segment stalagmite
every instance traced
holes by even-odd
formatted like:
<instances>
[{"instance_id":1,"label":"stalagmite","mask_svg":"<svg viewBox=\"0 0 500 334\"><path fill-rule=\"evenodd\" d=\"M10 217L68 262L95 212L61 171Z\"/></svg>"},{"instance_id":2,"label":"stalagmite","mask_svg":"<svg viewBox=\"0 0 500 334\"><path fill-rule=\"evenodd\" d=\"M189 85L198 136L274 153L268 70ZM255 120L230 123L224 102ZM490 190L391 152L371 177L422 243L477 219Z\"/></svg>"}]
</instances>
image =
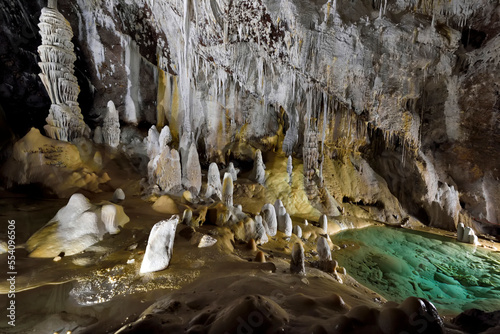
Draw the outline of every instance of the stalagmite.
<instances>
[{"instance_id":1,"label":"stalagmite","mask_svg":"<svg viewBox=\"0 0 500 334\"><path fill-rule=\"evenodd\" d=\"M184 224L188 226L191 226L192 216L193 218L193 213L191 209L185 209L183 213L182 220L182 224Z\"/></svg>"},{"instance_id":2,"label":"stalagmite","mask_svg":"<svg viewBox=\"0 0 500 334\"><path fill-rule=\"evenodd\" d=\"M164 220L159 222L154 225L150 233L144 257L141 265L140 272L142 274L162 270L168 267L172 254L176 228L179 221L179 216L174 216L168 220Z\"/></svg>"},{"instance_id":3,"label":"stalagmite","mask_svg":"<svg viewBox=\"0 0 500 334\"><path fill-rule=\"evenodd\" d=\"M217 164L213 162L214 163L211 163L208 170L207 181L207 187L205 195L206 198L210 197L215 194L220 200L222 197L222 187L219 170Z\"/></svg>"},{"instance_id":4,"label":"stalagmite","mask_svg":"<svg viewBox=\"0 0 500 334\"><path fill-rule=\"evenodd\" d=\"M233 180L230 173L225 173L223 181L222 194L222 201L226 206L230 208L233 207Z\"/></svg>"},{"instance_id":5,"label":"stalagmite","mask_svg":"<svg viewBox=\"0 0 500 334\"><path fill-rule=\"evenodd\" d=\"M112 101L109 101L107 105L107 113L104 119L102 130L103 140L104 138L104 143L113 148L119 147L120 139L120 129L119 116L114 104Z\"/></svg>"},{"instance_id":6,"label":"stalagmite","mask_svg":"<svg viewBox=\"0 0 500 334\"><path fill-rule=\"evenodd\" d=\"M235 169L234 165L231 161L228 166L227 171L231 176L233 180L233 182L237 180L237 175L239 171L238 169Z\"/></svg>"},{"instance_id":7,"label":"stalagmite","mask_svg":"<svg viewBox=\"0 0 500 334\"><path fill-rule=\"evenodd\" d=\"M260 184L264 185L265 181L265 166L262 157L262 153L260 150L256 150L253 169L251 175L251 179L255 181Z\"/></svg>"},{"instance_id":8,"label":"stalagmite","mask_svg":"<svg viewBox=\"0 0 500 334\"><path fill-rule=\"evenodd\" d=\"M254 219L255 223L255 239L258 243L263 244L267 242L268 242L268 238L266 230L263 224L263 220L261 215L256 215Z\"/></svg>"},{"instance_id":9,"label":"stalagmite","mask_svg":"<svg viewBox=\"0 0 500 334\"><path fill-rule=\"evenodd\" d=\"M148 157L152 160L159 154L160 154L159 143L159 134L157 129L155 125L152 125L148 132L148 136L145 138L147 153Z\"/></svg>"},{"instance_id":10,"label":"stalagmite","mask_svg":"<svg viewBox=\"0 0 500 334\"><path fill-rule=\"evenodd\" d=\"M300 226L299 225L295 225L293 228L293 233L299 238L303 237L302 236L302 230Z\"/></svg>"},{"instance_id":11,"label":"stalagmite","mask_svg":"<svg viewBox=\"0 0 500 334\"><path fill-rule=\"evenodd\" d=\"M115 220L117 211L115 206L113 205L104 205L101 209L101 220L102 220L107 231L111 234L115 234L119 232L119 230L115 224Z\"/></svg>"},{"instance_id":12,"label":"stalagmite","mask_svg":"<svg viewBox=\"0 0 500 334\"><path fill-rule=\"evenodd\" d=\"M170 150L166 146L162 151L160 155L151 162L154 165L152 167L154 172L152 177L153 179L153 183L159 186L163 193L176 192L181 189L181 169L180 158L178 152L174 149Z\"/></svg>"},{"instance_id":13,"label":"stalagmite","mask_svg":"<svg viewBox=\"0 0 500 334\"><path fill-rule=\"evenodd\" d=\"M321 236L322 237L318 238L317 245L317 250L320 261L325 261L332 260L331 251L328 244L327 240L325 237Z\"/></svg>"},{"instance_id":14,"label":"stalagmite","mask_svg":"<svg viewBox=\"0 0 500 334\"><path fill-rule=\"evenodd\" d=\"M279 221L278 222L278 230L284 233L288 237L292 235L292 228L293 230L292 221L290 215L287 213L285 213L282 217L281 225Z\"/></svg>"},{"instance_id":15,"label":"stalagmite","mask_svg":"<svg viewBox=\"0 0 500 334\"><path fill-rule=\"evenodd\" d=\"M50 0L47 7L42 9L39 26L42 43L38 48L41 61L39 65L42 71L39 75L47 91L52 103L44 128L47 135L52 138L64 141L69 141L81 137L89 137L90 130L84 121L77 100L80 89L74 73L74 64L76 57L73 44L71 40L73 36L71 25L57 9L57 1Z\"/></svg>"},{"instance_id":16,"label":"stalagmite","mask_svg":"<svg viewBox=\"0 0 500 334\"><path fill-rule=\"evenodd\" d=\"M172 141L172 136L170 130L171 129L167 126L164 126L161 131L159 135L158 141L159 143L159 149L162 150L163 148L168 146Z\"/></svg>"},{"instance_id":17,"label":"stalagmite","mask_svg":"<svg viewBox=\"0 0 500 334\"><path fill-rule=\"evenodd\" d=\"M269 204L265 204L262 208L261 212L263 220L263 224L267 231L266 231L269 236L275 236L277 232L277 219L275 209L273 205Z\"/></svg>"},{"instance_id":18,"label":"stalagmite","mask_svg":"<svg viewBox=\"0 0 500 334\"><path fill-rule=\"evenodd\" d=\"M319 222L319 226L323 231L323 233L328 234L328 220L326 216L327 215L321 215Z\"/></svg>"},{"instance_id":19,"label":"stalagmite","mask_svg":"<svg viewBox=\"0 0 500 334\"><path fill-rule=\"evenodd\" d=\"M306 274L305 269L305 260L304 249L301 243L295 243L292 250L290 266L290 272L293 274L305 275Z\"/></svg>"},{"instance_id":20,"label":"stalagmite","mask_svg":"<svg viewBox=\"0 0 500 334\"><path fill-rule=\"evenodd\" d=\"M200 191L202 183L201 168L199 160L198 152L194 143L192 143L189 150L186 169L183 169L186 175L183 175L183 186L197 196Z\"/></svg>"}]
</instances>

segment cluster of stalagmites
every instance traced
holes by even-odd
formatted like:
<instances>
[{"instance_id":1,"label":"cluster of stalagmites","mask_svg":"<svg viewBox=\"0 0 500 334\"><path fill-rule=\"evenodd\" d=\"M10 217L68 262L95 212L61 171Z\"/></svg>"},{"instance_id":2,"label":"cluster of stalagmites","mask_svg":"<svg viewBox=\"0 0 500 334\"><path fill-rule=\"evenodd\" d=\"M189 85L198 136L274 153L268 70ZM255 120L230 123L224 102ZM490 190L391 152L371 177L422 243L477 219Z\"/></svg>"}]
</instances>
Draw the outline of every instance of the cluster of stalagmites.
<instances>
[{"instance_id":1,"label":"cluster of stalagmites","mask_svg":"<svg viewBox=\"0 0 500 334\"><path fill-rule=\"evenodd\" d=\"M47 124L44 128L48 136L54 139L69 141L84 136L88 136L90 131L83 119L77 100L80 89L74 73L74 62L76 58L71 41L73 34L70 24L57 9L57 1L51 0L48 6L42 9L39 26L42 43L38 49L41 61L39 65L42 71L40 77L47 91L52 103L47 120Z\"/></svg>"},{"instance_id":2,"label":"cluster of stalagmites","mask_svg":"<svg viewBox=\"0 0 500 334\"><path fill-rule=\"evenodd\" d=\"M471 227L465 227L463 223L459 223L457 227L457 240L461 242L474 244L474 245L478 244L478 238L474 231Z\"/></svg>"}]
</instances>

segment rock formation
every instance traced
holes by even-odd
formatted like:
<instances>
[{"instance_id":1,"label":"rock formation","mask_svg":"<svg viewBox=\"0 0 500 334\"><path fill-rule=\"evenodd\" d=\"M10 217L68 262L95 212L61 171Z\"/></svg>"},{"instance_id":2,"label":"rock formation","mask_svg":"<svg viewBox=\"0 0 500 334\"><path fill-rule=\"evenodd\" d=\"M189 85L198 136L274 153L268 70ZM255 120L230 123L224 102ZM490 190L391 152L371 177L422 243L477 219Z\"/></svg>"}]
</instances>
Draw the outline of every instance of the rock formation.
<instances>
[{"instance_id":1,"label":"rock formation","mask_svg":"<svg viewBox=\"0 0 500 334\"><path fill-rule=\"evenodd\" d=\"M179 220L179 216L174 216L168 220L164 220L159 222L154 225L149 235L148 242L140 270L141 274L162 270L168 267L172 256L175 233Z\"/></svg>"},{"instance_id":2,"label":"rock formation","mask_svg":"<svg viewBox=\"0 0 500 334\"><path fill-rule=\"evenodd\" d=\"M234 164L231 162L230 161L227 171L231 176L233 180L233 182L237 180L237 174L239 173L239 169L235 169Z\"/></svg>"},{"instance_id":3,"label":"rock formation","mask_svg":"<svg viewBox=\"0 0 500 334\"><path fill-rule=\"evenodd\" d=\"M292 222L291 218L289 214L285 212L281 217L281 224L279 219L278 224L278 230L284 233L286 237L287 235L289 238L292 234L292 228L293 230Z\"/></svg>"},{"instance_id":4,"label":"rock formation","mask_svg":"<svg viewBox=\"0 0 500 334\"><path fill-rule=\"evenodd\" d=\"M262 208L261 212L263 220L263 224L266 229L267 234L270 236L275 236L277 232L278 224L276 215L275 208L273 205L269 204L265 204Z\"/></svg>"},{"instance_id":5,"label":"rock formation","mask_svg":"<svg viewBox=\"0 0 500 334\"><path fill-rule=\"evenodd\" d=\"M88 199L83 195L78 193L71 196L66 206L60 209L52 219L43 227L31 236L26 243L26 248L30 253L30 257L53 258L63 252L67 256L73 255L81 252L101 240L105 233L110 233L114 234L119 232L118 226L123 226L130 220L125 214L122 207L114 204L95 205L90 203Z\"/></svg>"},{"instance_id":6,"label":"rock formation","mask_svg":"<svg viewBox=\"0 0 500 334\"><path fill-rule=\"evenodd\" d=\"M255 154L253 170L252 171L250 178L260 184L263 185L265 184L265 177L266 179L265 170L265 166L262 157L262 153L260 150L256 150Z\"/></svg>"},{"instance_id":7,"label":"rock formation","mask_svg":"<svg viewBox=\"0 0 500 334\"><path fill-rule=\"evenodd\" d=\"M211 163L208 170L207 181L207 187L205 195L207 198L213 196L211 195L216 195L220 200L222 197L222 187L219 170L217 164L215 163Z\"/></svg>"},{"instance_id":8,"label":"rock formation","mask_svg":"<svg viewBox=\"0 0 500 334\"><path fill-rule=\"evenodd\" d=\"M107 107L107 112L103 122L102 133L104 143L113 148L117 148L120 143L120 129L119 116L113 101L109 101Z\"/></svg>"},{"instance_id":9,"label":"rock formation","mask_svg":"<svg viewBox=\"0 0 500 334\"><path fill-rule=\"evenodd\" d=\"M306 274L305 267L305 260L304 249L301 243L295 243L292 250L291 257L290 268L290 272L293 274L305 275Z\"/></svg>"},{"instance_id":10,"label":"rock formation","mask_svg":"<svg viewBox=\"0 0 500 334\"><path fill-rule=\"evenodd\" d=\"M299 238L303 237L302 236L302 229L299 225L295 225L294 227L293 225L293 234L294 234Z\"/></svg>"},{"instance_id":11,"label":"rock formation","mask_svg":"<svg viewBox=\"0 0 500 334\"><path fill-rule=\"evenodd\" d=\"M222 203L228 207L228 208L232 208L233 206L233 180L231 174L227 173L226 172L223 179L222 192Z\"/></svg>"},{"instance_id":12,"label":"rock formation","mask_svg":"<svg viewBox=\"0 0 500 334\"><path fill-rule=\"evenodd\" d=\"M194 143L193 142L190 146L187 159L185 168L182 169L184 174L182 178L182 183L184 187L196 196L199 194L201 187L202 183L201 168L199 160L198 152Z\"/></svg>"},{"instance_id":13,"label":"rock formation","mask_svg":"<svg viewBox=\"0 0 500 334\"><path fill-rule=\"evenodd\" d=\"M328 220L326 216L327 215L321 215L319 222L319 226L323 233L328 234Z\"/></svg>"},{"instance_id":14,"label":"rock formation","mask_svg":"<svg viewBox=\"0 0 500 334\"><path fill-rule=\"evenodd\" d=\"M52 103L47 120L47 124L44 128L47 135L55 140L69 141L84 136L89 137L90 131L84 121L77 100L80 89L74 73L74 63L76 58L71 40L73 36L71 25L57 9L57 0L49 0L48 7L43 8L39 25L42 42L38 49L41 61L39 65L42 71L40 77L48 93Z\"/></svg>"},{"instance_id":15,"label":"rock formation","mask_svg":"<svg viewBox=\"0 0 500 334\"><path fill-rule=\"evenodd\" d=\"M268 238L266 229L263 224L263 220L261 215L256 215L254 219L255 223L255 239L257 243L264 244L268 242Z\"/></svg>"}]
</instances>

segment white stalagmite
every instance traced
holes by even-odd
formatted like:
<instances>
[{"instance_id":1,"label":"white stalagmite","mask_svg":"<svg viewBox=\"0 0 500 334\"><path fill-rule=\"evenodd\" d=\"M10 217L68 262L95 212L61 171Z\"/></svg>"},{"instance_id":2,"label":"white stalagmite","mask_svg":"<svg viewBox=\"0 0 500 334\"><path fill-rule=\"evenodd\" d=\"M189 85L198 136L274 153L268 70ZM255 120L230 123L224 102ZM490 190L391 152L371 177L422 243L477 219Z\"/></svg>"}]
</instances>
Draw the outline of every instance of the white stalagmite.
<instances>
[{"instance_id":1,"label":"white stalagmite","mask_svg":"<svg viewBox=\"0 0 500 334\"><path fill-rule=\"evenodd\" d=\"M154 225L150 233L144 257L141 265L140 272L141 274L158 271L167 268L170 262L173 250L173 247L176 229L179 222L179 216L174 216L168 220L164 220L159 222Z\"/></svg>"},{"instance_id":2,"label":"white stalagmite","mask_svg":"<svg viewBox=\"0 0 500 334\"><path fill-rule=\"evenodd\" d=\"M117 212L116 207L113 205L103 205L101 209L101 220L102 220L107 231L111 234L115 234L119 232L119 230L115 224L115 220Z\"/></svg>"},{"instance_id":3,"label":"white stalagmite","mask_svg":"<svg viewBox=\"0 0 500 334\"><path fill-rule=\"evenodd\" d=\"M192 143L189 150L187 161L187 165L185 169L182 169L185 173L182 180L183 182L183 186L192 193L197 196L200 191L202 183L201 166L200 166L198 153L196 147L195 143Z\"/></svg>"},{"instance_id":4,"label":"white stalagmite","mask_svg":"<svg viewBox=\"0 0 500 334\"><path fill-rule=\"evenodd\" d=\"M160 154L159 143L159 134L157 129L155 125L152 125L148 132L148 136L145 139L148 157L152 160L159 154Z\"/></svg>"},{"instance_id":5,"label":"white stalagmite","mask_svg":"<svg viewBox=\"0 0 500 334\"><path fill-rule=\"evenodd\" d=\"M233 182L237 180L237 175L239 171L238 169L235 169L234 164L231 162L230 161L227 171L231 176L233 180Z\"/></svg>"},{"instance_id":6,"label":"white stalagmite","mask_svg":"<svg viewBox=\"0 0 500 334\"><path fill-rule=\"evenodd\" d=\"M207 188L205 196L208 198L215 194L220 200L222 197L222 187L219 170L217 164L213 162L214 163L211 163L208 170L207 181Z\"/></svg>"},{"instance_id":7,"label":"white stalagmite","mask_svg":"<svg viewBox=\"0 0 500 334\"><path fill-rule=\"evenodd\" d=\"M47 91L52 103L44 128L47 135L52 138L64 141L69 141L81 137L86 137L90 136L90 130L84 121L77 100L80 89L74 73L74 64L76 57L73 44L71 40L73 36L71 25L57 9L57 1L49 0L48 6L42 9L39 26L42 43L38 48L41 61L39 65L41 69L40 78Z\"/></svg>"},{"instance_id":8,"label":"white stalagmite","mask_svg":"<svg viewBox=\"0 0 500 334\"><path fill-rule=\"evenodd\" d=\"M320 262L322 262L331 261L332 259L330 247L329 247L327 239L325 237L321 236L322 237L318 238L317 245L317 250Z\"/></svg>"},{"instance_id":9,"label":"white stalagmite","mask_svg":"<svg viewBox=\"0 0 500 334\"><path fill-rule=\"evenodd\" d=\"M258 183L264 185L265 181L265 166L262 157L262 153L258 148L255 153L254 165L252 170L251 179L252 179Z\"/></svg>"},{"instance_id":10,"label":"white stalagmite","mask_svg":"<svg viewBox=\"0 0 500 334\"><path fill-rule=\"evenodd\" d=\"M102 130L103 140L104 138L104 143L113 148L119 147L120 139L120 130L119 115L113 102L114 101L109 101L107 105L107 113L104 119Z\"/></svg>"},{"instance_id":11,"label":"white stalagmite","mask_svg":"<svg viewBox=\"0 0 500 334\"><path fill-rule=\"evenodd\" d=\"M227 173L225 173L223 181L222 192L222 201L226 206L230 208L233 207L233 180L231 174Z\"/></svg>"},{"instance_id":12,"label":"white stalagmite","mask_svg":"<svg viewBox=\"0 0 500 334\"><path fill-rule=\"evenodd\" d=\"M267 231L266 231L269 236L275 236L277 232L277 219L276 215L275 208L273 205L269 204L265 204L262 209L261 211L263 219L263 224Z\"/></svg>"},{"instance_id":13,"label":"white stalagmite","mask_svg":"<svg viewBox=\"0 0 500 334\"><path fill-rule=\"evenodd\" d=\"M278 230L284 232L286 224L286 217L287 213L285 207L283 206L279 206L278 210L276 213L278 226Z\"/></svg>"},{"instance_id":14,"label":"white stalagmite","mask_svg":"<svg viewBox=\"0 0 500 334\"><path fill-rule=\"evenodd\" d=\"M319 225L321 229L322 229L325 234L328 234L328 220L326 216L327 215L321 215L319 222Z\"/></svg>"},{"instance_id":15,"label":"white stalagmite","mask_svg":"<svg viewBox=\"0 0 500 334\"><path fill-rule=\"evenodd\" d=\"M268 242L268 239L267 232L264 226L262 216L258 215L256 215L254 219L255 223L256 234L255 239L257 243L263 244Z\"/></svg>"},{"instance_id":16,"label":"white stalagmite","mask_svg":"<svg viewBox=\"0 0 500 334\"><path fill-rule=\"evenodd\" d=\"M159 141L158 139L159 145L160 152L164 147L167 147L172 141L172 137L171 132L169 126L164 126L161 131L159 135Z\"/></svg>"},{"instance_id":17,"label":"white stalagmite","mask_svg":"<svg viewBox=\"0 0 500 334\"><path fill-rule=\"evenodd\" d=\"M287 236L289 237L292 235L292 231L293 227L291 218L289 214L287 213L286 212L283 216L282 220L282 224L278 224L278 230L282 232Z\"/></svg>"},{"instance_id":18,"label":"white stalagmite","mask_svg":"<svg viewBox=\"0 0 500 334\"><path fill-rule=\"evenodd\" d=\"M302 230L300 226L299 225L295 225L293 228L293 233L299 238L303 237L302 236Z\"/></svg>"}]
</instances>

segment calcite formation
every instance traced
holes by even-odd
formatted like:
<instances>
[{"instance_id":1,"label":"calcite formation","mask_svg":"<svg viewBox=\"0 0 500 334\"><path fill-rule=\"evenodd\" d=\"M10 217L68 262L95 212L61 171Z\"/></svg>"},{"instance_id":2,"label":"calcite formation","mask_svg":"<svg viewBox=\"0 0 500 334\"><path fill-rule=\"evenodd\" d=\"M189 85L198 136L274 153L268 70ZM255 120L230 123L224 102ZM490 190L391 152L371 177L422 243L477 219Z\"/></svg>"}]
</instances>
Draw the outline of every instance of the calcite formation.
<instances>
[{"instance_id":1,"label":"calcite formation","mask_svg":"<svg viewBox=\"0 0 500 334\"><path fill-rule=\"evenodd\" d=\"M47 124L44 128L47 135L52 138L64 141L70 141L76 138L89 135L90 130L85 123L77 100L80 89L74 73L74 63L76 58L71 40L73 36L71 25L57 9L57 0L49 0L48 6L42 9L39 26L42 43L38 49L41 61L39 65L42 71L40 77L49 95L52 104L47 119Z\"/></svg>"},{"instance_id":2,"label":"calcite formation","mask_svg":"<svg viewBox=\"0 0 500 334\"><path fill-rule=\"evenodd\" d=\"M107 112L103 122L102 132L104 143L113 148L117 148L120 142L120 130L119 115L113 102L114 101L109 101L107 105Z\"/></svg>"},{"instance_id":3,"label":"calcite formation","mask_svg":"<svg viewBox=\"0 0 500 334\"><path fill-rule=\"evenodd\" d=\"M155 224L152 229L149 236L147 245L143 260L141 264L140 273L144 274L161 270L167 268L172 257L175 234L179 220L179 216L174 216L168 220L161 221Z\"/></svg>"}]
</instances>

